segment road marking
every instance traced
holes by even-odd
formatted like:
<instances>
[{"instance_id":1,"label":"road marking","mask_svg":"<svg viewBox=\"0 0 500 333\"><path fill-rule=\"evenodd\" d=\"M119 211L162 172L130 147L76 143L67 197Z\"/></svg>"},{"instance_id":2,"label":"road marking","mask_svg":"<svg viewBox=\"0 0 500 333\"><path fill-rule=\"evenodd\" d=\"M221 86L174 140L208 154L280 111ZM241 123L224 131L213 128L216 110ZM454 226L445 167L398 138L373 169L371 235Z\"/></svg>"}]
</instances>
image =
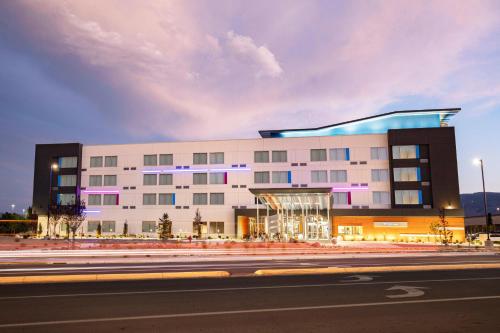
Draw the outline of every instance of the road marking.
<instances>
[{"instance_id":1,"label":"road marking","mask_svg":"<svg viewBox=\"0 0 500 333\"><path fill-rule=\"evenodd\" d=\"M386 289L387 291L400 290L404 291L405 293L404 294L390 295L386 295L386 297L394 299L397 298L402 298L417 297L422 296L426 293L421 289L429 289L425 287L409 286L396 285L394 286Z\"/></svg>"},{"instance_id":2,"label":"road marking","mask_svg":"<svg viewBox=\"0 0 500 333\"><path fill-rule=\"evenodd\" d=\"M353 275L351 276L346 277L348 278L353 278L351 279L347 279L339 281L341 282L367 282L372 281L374 277L378 277L377 276L363 275Z\"/></svg>"},{"instance_id":3,"label":"road marking","mask_svg":"<svg viewBox=\"0 0 500 333\"><path fill-rule=\"evenodd\" d=\"M339 308L356 308L378 306L398 305L409 304L442 303L447 302L474 301L496 299L500 299L500 295L495 295L491 296L466 297L456 298L449 298L401 301L378 302L364 303L338 304L330 305L314 306L275 308L253 309L225 311L198 312L188 313L168 314L139 316L119 317L97 318L51 321L29 322L21 323L0 324L0 328L27 327L54 325L76 324L104 322L161 319L209 316L247 314L277 312L332 309Z\"/></svg>"},{"instance_id":4,"label":"road marking","mask_svg":"<svg viewBox=\"0 0 500 333\"><path fill-rule=\"evenodd\" d=\"M288 285L265 286L245 287L212 288L200 289L187 289L165 290L134 291L118 292L90 293L60 294L33 295L19 296L6 296L0 297L0 301L6 300L27 299L55 298L72 297L114 296L125 295L169 294L167 293L186 293L209 292L237 291L250 290L295 288L309 288L324 287L347 286L374 285L399 284L412 283L441 282L475 281L478 280L500 280L500 277L485 277L483 278L469 278L447 279L412 280L400 281L390 281L342 283L316 284Z\"/></svg>"}]
</instances>

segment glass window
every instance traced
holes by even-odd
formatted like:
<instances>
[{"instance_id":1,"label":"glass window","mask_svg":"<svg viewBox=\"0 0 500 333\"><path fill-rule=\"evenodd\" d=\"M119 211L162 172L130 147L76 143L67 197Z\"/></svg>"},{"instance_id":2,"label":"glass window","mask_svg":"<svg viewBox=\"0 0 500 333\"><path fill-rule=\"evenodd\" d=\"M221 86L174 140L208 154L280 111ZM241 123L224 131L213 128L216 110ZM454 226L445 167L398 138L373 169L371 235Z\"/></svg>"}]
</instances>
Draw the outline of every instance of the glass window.
<instances>
[{"instance_id":1,"label":"glass window","mask_svg":"<svg viewBox=\"0 0 500 333\"><path fill-rule=\"evenodd\" d=\"M143 185L149 185L147 186L153 185L157 185L157 175L155 174L144 174L143 177Z\"/></svg>"},{"instance_id":2,"label":"glass window","mask_svg":"<svg viewBox=\"0 0 500 333\"><path fill-rule=\"evenodd\" d=\"M90 175L89 178L89 186L102 186L102 176L100 175Z\"/></svg>"},{"instance_id":3,"label":"glass window","mask_svg":"<svg viewBox=\"0 0 500 333\"><path fill-rule=\"evenodd\" d=\"M387 148L385 147L371 147L371 160L386 160L388 159Z\"/></svg>"},{"instance_id":4,"label":"glass window","mask_svg":"<svg viewBox=\"0 0 500 333\"><path fill-rule=\"evenodd\" d=\"M399 182L418 181L418 168L414 167L410 167L412 168L395 168L393 169L394 175L394 181Z\"/></svg>"},{"instance_id":5,"label":"glass window","mask_svg":"<svg viewBox=\"0 0 500 333\"><path fill-rule=\"evenodd\" d=\"M58 186L65 187L65 186L72 187L76 186L77 178L77 176L75 175L59 175L58 178Z\"/></svg>"},{"instance_id":6,"label":"glass window","mask_svg":"<svg viewBox=\"0 0 500 333\"><path fill-rule=\"evenodd\" d=\"M101 194L89 194L88 197L88 205L92 206L93 205L101 205Z\"/></svg>"},{"instance_id":7,"label":"glass window","mask_svg":"<svg viewBox=\"0 0 500 333\"><path fill-rule=\"evenodd\" d=\"M156 166L157 164L157 155L144 155L144 166Z\"/></svg>"},{"instance_id":8,"label":"glass window","mask_svg":"<svg viewBox=\"0 0 500 333\"><path fill-rule=\"evenodd\" d=\"M347 182L347 170L331 170L330 173L330 182L335 183L343 183Z\"/></svg>"},{"instance_id":9,"label":"glass window","mask_svg":"<svg viewBox=\"0 0 500 333\"><path fill-rule=\"evenodd\" d=\"M421 191L419 190L396 190L395 193L395 204L400 205L417 205L422 203L421 200Z\"/></svg>"},{"instance_id":10,"label":"glass window","mask_svg":"<svg viewBox=\"0 0 500 333\"><path fill-rule=\"evenodd\" d=\"M159 165L173 165L173 154L160 154L159 157Z\"/></svg>"},{"instance_id":11,"label":"glass window","mask_svg":"<svg viewBox=\"0 0 500 333\"><path fill-rule=\"evenodd\" d=\"M77 168L77 157L62 157L60 158L59 159L59 168Z\"/></svg>"},{"instance_id":12,"label":"glass window","mask_svg":"<svg viewBox=\"0 0 500 333\"><path fill-rule=\"evenodd\" d=\"M142 232L145 233L152 233L156 232L156 222L154 221L142 221Z\"/></svg>"},{"instance_id":13,"label":"glass window","mask_svg":"<svg viewBox=\"0 0 500 333\"><path fill-rule=\"evenodd\" d=\"M207 193L193 193L193 205L207 205L208 201L208 197Z\"/></svg>"},{"instance_id":14,"label":"glass window","mask_svg":"<svg viewBox=\"0 0 500 333\"><path fill-rule=\"evenodd\" d=\"M103 157L101 156L92 156L94 157L90 157L90 167L102 167L103 165Z\"/></svg>"},{"instance_id":15,"label":"glass window","mask_svg":"<svg viewBox=\"0 0 500 333\"><path fill-rule=\"evenodd\" d=\"M222 152L213 152L211 153L210 154L210 164L223 164L224 162L224 153Z\"/></svg>"},{"instance_id":16,"label":"glass window","mask_svg":"<svg viewBox=\"0 0 500 333\"><path fill-rule=\"evenodd\" d=\"M210 227L210 234L223 234L224 232L224 222L210 222L209 229Z\"/></svg>"},{"instance_id":17,"label":"glass window","mask_svg":"<svg viewBox=\"0 0 500 333\"><path fill-rule=\"evenodd\" d=\"M269 151L255 151L254 154L254 162L257 163L269 163Z\"/></svg>"},{"instance_id":18,"label":"glass window","mask_svg":"<svg viewBox=\"0 0 500 333\"><path fill-rule=\"evenodd\" d=\"M76 196L77 195L73 194L59 193L57 197L58 199L58 203L61 205L73 205L75 204Z\"/></svg>"},{"instance_id":19,"label":"glass window","mask_svg":"<svg viewBox=\"0 0 500 333\"><path fill-rule=\"evenodd\" d=\"M118 205L118 195L116 194L104 194L103 197L103 205Z\"/></svg>"},{"instance_id":20,"label":"glass window","mask_svg":"<svg viewBox=\"0 0 500 333\"><path fill-rule=\"evenodd\" d=\"M156 205L156 194L154 193L144 193L143 196L143 205Z\"/></svg>"},{"instance_id":21,"label":"glass window","mask_svg":"<svg viewBox=\"0 0 500 333\"><path fill-rule=\"evenodd\" d=\"M160 174L159 177L159 185L172 185L173 183L173 175L171 174Z\"/></svg>"},{"instance_id":22,"label":"glass window","mask_svg":"<svg viewBox=\"0 0 500 333\"><path fill-rule=\"evenodd\" d=\"M288 171L273 171L272 174L272 183L288 183Z\"/></svg>"},{"instance_id":23,"label":"glass window","mask_svg":"<svg viewBox=\"0 0 500 333\"><path fill-rule=\"evenodd\" d=\"M333 204L336 205L347 205L348 203L348 192L335 192L332 194L333 200Z\"/></svg>"},{"instance_id":24,"label":"glass window","mask_svg":"<svg viewBox=\"0 0 500 333\"><path fill-rule=\"evenodd\" d=\"M222 172L218 172L220 173L210 173L210 184L224 184L225 182L226 173Z\"/></svg>"},{"instance_id":25,"label":"glass window","mask_svg":"<svg viewBox=\"0 0 500 333\"><path fill-rule=\"evenodd\" d=\"M88 221L87 226L87 231L90 232L96 232L99 224L100 224L100 221Z\"/></svg>"},{"instance_id":26,"label":"glass window","mask_svg":"<svg viewBox=\"0 0 500 333\"><path fill-rule=\"evenodd\" d=\"M116 167L117 165L117 156L105 156L105 161L104 166L107 167Z\"/></svg>"},{"instance_id":27,"label":"glass window","mask_svg":"<svg viewBox=\"0 0 500 333\"><path fill-rule=\"evenodd\" d=\"M417 155L417 146L415 145L406 145L402 146L393 146L392 149L393 155L393 159L414 159L418 158Z\"/></svg>"},{"instance_id":28,"label":"glass window","mask_svg":"<svg viewBox=\"0 0 500 333\"><path fill-rule=\"evenodd\" d=\"M104 175L104 186L116 186L117 184L117 176L115 175Z\"/></svg>"},{"instance_id":29,"label":"glass window","mask_svg":"<svg viewBox=\"0 0 500 333\"><path fill-rule=\"evenodd\" d=\"M343 235L362 235L363 233L363 227L361 226L345 226L339 225L338 228L338 234Z\"/></svg>"},{"instance_id":30,"label":"glass window","mask_svg":"<svg viewBox=\"0 0 500 333\"><path fill-rule=\"evenodd\" d=\"M347 153L348 149L344 148L334 148L329 150L329 159L332 160L340 160L344 161L348 159L347 157Z\"/></svg>"},{"instance_id":31,"label":"glass window","mask_svg":"<svg viewBox=\"0 0 500 333\"><path fill-rule=\"evenodd\" d=\"M193 153L193 164L207 164L207 153Z\"/></svg>"},{"instance_id":32,"label":"glass window","mask_svg":"<svg viewBox=\"0 0 500 333\"><path fill-rule=\"evenodd\" d=\"M311 182L314 183L324 183L328 182L328 178L327 171L325 170L312 170L311 173Z\"/></svg>"},{"instance_id":33,"label":"glass window","mask_svg":"<svg viewBox=\"0 0 500 333\"><path fill-rule=\"evenodd\" d=\"M258 184L269 183L270 181L270 175L268 171L263 171L259 172L254 172L254 183Z\"/></svg>"},{"instance_id":34,"label":"glass window","mask_svg":"<svg viewBox=\"0 0 500 333\"><path fill-rule=\"evenodd\" d=\"M376 204L390 204L390 193L385 191L374 191L373 194L373 203Z\"/></svg>"},{"instance_id":35,"label":"glass window","mask_svg":"<svg viewBox=\"0 0 500 333\"><path fill-rule=\"evenodd\" d=\"M310 152L310 157L311 161L326 161L327 159L326 153L326 149L311 149Z\"/></svg>"},{"instance_id":36,"label":"glass window","mask_svg":"<svg viewBox=\"0 0 500 333\"><path fill-rule=\"evenodd\" d=\"M196 185L207 184L207 173L193 173L193 184Z\"/></svg>"},{"instance_id":37,"label":"glass window","mask_svg":"<svg viewBox=\"0 0 500 333\"><path fill-rule=\"evenodd\" d=\"M287 162L287 151L272 151L272 162L279 162L277 163Z\"/></svg>"},{"instance_id":38,"label":"glass window","mask_svg":"<svg viewBox=\"0 0 500 333\"><path fill-rule=\"evenodd\" d=\"M172 193L161 193L159 194L158 195L158 204L161 205L174 205L174 194Z\"/></svg>"},{"instance_id":39,"label":"glass window","mask_svg":"<svg viewBox=\"0 0 500 333\"><path fill-rule=\"evenodd\" d=\"M210 204L213 205L224 205L224 193L210 193Z\"/></svg>"},{"instance_id":40,"label":"glass window","mask_svg":"<svg viewBox=\"0 0 500 333\"><path fill-rule=\"evenodd\" d=\"M373 182L384 182L389 181L389 170L385 169L372 169L371 172L371 178Z\"/></svg>"},{"instance_id":41,"label":"glass window","mask_svg":"<svg viewBox=\"0 0 500 333\"><path fill-rule=\"evenodd\" d=\"M102 232L115 232L116 230L115 225L115 221L102 221Z\"/></svg>"}]
</instances>

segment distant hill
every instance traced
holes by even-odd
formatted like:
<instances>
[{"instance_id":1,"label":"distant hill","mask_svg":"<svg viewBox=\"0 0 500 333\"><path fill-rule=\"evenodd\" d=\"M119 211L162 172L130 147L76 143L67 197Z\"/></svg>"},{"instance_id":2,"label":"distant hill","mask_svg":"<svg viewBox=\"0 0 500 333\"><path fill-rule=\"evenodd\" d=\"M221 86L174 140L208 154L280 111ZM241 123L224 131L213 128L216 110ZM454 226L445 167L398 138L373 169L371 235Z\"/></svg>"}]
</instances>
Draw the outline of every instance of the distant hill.
<instances>
[{"instance_id":1,"label":"distant hill","mask_svg":"<svg viewBox=\"0 0 500 333\"><path fill-rule=\"evenodd\" d=\"M482 191L477 193L461 194L461 200L462 206L465 211L465 216L484 216L483 195ZM491 192L487 192L488 212L496 215L500 213L500 211L497 211L497 208L500 208L500 193Z\"/></svg>"}]
</instances>

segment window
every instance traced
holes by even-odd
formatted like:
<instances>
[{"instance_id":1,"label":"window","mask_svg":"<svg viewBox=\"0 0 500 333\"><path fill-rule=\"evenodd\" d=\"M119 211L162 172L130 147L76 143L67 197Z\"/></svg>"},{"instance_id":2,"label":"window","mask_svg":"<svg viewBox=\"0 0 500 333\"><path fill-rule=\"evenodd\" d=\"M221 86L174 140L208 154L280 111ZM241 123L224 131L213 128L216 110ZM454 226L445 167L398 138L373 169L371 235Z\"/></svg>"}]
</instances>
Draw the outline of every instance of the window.
<instances>
[{"instance_id":1,"label":"window","mask_svg":"<svg viewBox=\"0 0 500 333\"><path fill-rule=\"evenodd\" d=\"M102 167L103 165L103 157L101 156L92 156L94 157L90 157L90 167Z\"/></svg>"},{"instance_id":2,"label":"window","mask_svg":"<svg viewBox=\"0 0 500 333\"><path fill-rule=\"evenodd\" d=\"M160 154L159 157L159 165L173 165L173 154Z\"/></svg>"},{"instance_id":3,"label":"window","mask_svg":"<svg viewBox=\"0 0 500 333\"><path fill-rule=\"evenodd\" d=\"M143 185L151 186L152 185L157 185L157 175L155 174L144 174L143 177Z\"/></svg>"},{"instance_id":4,"label":"window","mask_svg":"<svg viewBox=\"0 0 500 333\"><path fill-rule=\"evenodd\" d=\"M260 172L254 172L254 183L258 184L269 183L270 181L270 176L268 171L264 171Z\"/></svg>"},{"instance_id":5,"label":"window","mask_svg":"<svg viewBox=\"0 0 500 333\"><path fill-rule=\"evenodd\" d=\"M156 166L157 164L157 155L144 155L144 166Z\"/></svg>"},{"instance_id":6,"label":"window","mask_svg":"<svg viewBox=\"0 0 500 333\"><path fill-rule=\"evenodd\" d=\"M116 194L104 194L103 197L103 205L118 205L118 195Z\"/></svg>"},{"instance_id":7,"label":"window","mask_svg":"<svg viewBox=\"0 0 500 333\"><path fill-rule=\"evenodd\" d=\"M311 182L314 183L324 183L328 182L328 178L327 171L325 170L314 170L312 171L311 172Z\"/></svg>"},{"instance_id":8,"label":"window","mask_svg":"<svg viewBox=\"0 0 500 333\"><path fill-rule=\"evenodd\" d=\"M145 233L152 233L156 232L156 222L154 221L142 221L142 232Z\"/></svg>"},{"instance_id":9,"label":"window","mask_svg":"<svg viewBox=\"0 0 500 333\"><path fill-rule=\"evenodd\" d=\"M342 161L349 160L349 149L347 148L334 148L329 150L329 159L332 160L337 160Z\"/></svg>"},{"instance_id":10,"label":"window","mask_svg":"<svg viewBox=\"0 0 500 333\"><path fill-rule=\"evenodd\" d=\"M117 176L115 175L104 175L104 186L116 186L117 184Z\"/></svg>"},{"instance_id":11,"label":"window","mask_svg":"<svg viewBox=\"0 0 500 333\"><path fill-rule=\"evenodd\" d=\"M404 146L394 146L392 147L393 159L414 159L419 158L418 153L418 147L415 145L406 145Z\"/></svg>"},{"instance_id":12,"label":"window","mask_svg":"<svg viewBox=\"0 0 500 333\"><path fill-rule=\"evenodd\" d=\"M389 171L386 169L372 169L371 172L371 178L372 182L384 182L389 181Z\"/></svg>"},{"instance_id":13,"label":"window","mask_svg":"<svg viewBox=\"0 0 500 333\"><path fill-rule=\"evenodd\" d=\"M196 185L207 184L207 173L193 173L193 184Z\"/></svg>"},{"instance_id":14,"label":"window","mask_svg":"<svg viewBox=\"0 0 500 333\"><path fill-rule=\"evenodd\" d=\"M257 163L269 163L269 151L255 151L254 154L254 162Z\"/></svg>"},{"instance_id":15,"label":"window","mask_svg":"<svg viewBox=\"0 0 500 333\"><path fill-rule=\"evenodd\" d=\"M207 153L193 153L193 164L207 164Z\"/></svg>"},{"instance_id":16,"label":"window","mask_svg":"<svg viewBox=\"0 0 500 333\"><path fill-rule=\"evenodd\" d=\"M73 205L75 204L76 196L77 195L73 194L59 193L57 197L58 203L61 205Z\"/></svg>"},{"instance_id":17,"label":"window","mask_svg":"<svg viewBox=\"0 0 500 333\"><path fill-rule=\"evenodd\" d=\"M372 147L370 148L371 154L371 160L386 160L388 159L387 148L385 147Z\"/></svg>"},{"instance_id":18,"label":"window","mask_svg":"<svg viewBox=\"0 0 500 333\"><path fill-rule=\"evenodd\" d=\"M310 152L310 160L313 161L325 161L327 160L326 155L326 149L311 149Z\"/></svg>"},{"instance_id":19,"label":"window","mask_svg":"<svg viewBox=\"0 0 500 333\"><path fill-rule=\"evenodd\" d=\"M408 168L395 168L393 169L394 175L394 181L398 182L419 181L420 181L420 168L415 167L412 167Z\"/></svg>"},{"instance_id":20,"label":"window","mask_svg":"<svg viewBox=\"0 0 500 333\"><path fill-rule=\"evenodd\" d=\"M88 205L92 206L93 205L101 205L101 194L89 194L88 197Z\"/></svg>"},{"instance_id":21,"label":"window","mask_svg":"<svg viewBox=\"0 0 500 333\"><path fill-rule=\"evenodd\" d=\"M374 191L372 195L373 195L373 203L376 204L390 204L390 194L389 192L381 191Z\"/></svg>"},{"instance_id":22,"label":"window","mask_svg":"<svg viewBox=\"0 0 500 333\"><path fill-rule=\"evenodd\" d=\"M211 153L210 154L210 164L223 164L224 162L224 153L222 152L213 152Z\"/></svg>"},{"instance_id":23,"label":"window","mask_svg":"<svg viewBox=\"0 0 500 333\"><path fill-rule=\"evenodd\" d=\"M60 158L59 159L59 168L63 169L64 168L77 168L77 157L62 157Z\"/></svg>"},{"instance_id":24,"label":"window","mask_svg":"<svg viewBox=\"0 0 500 333\"><path fill-rule=\"evenodd\" d=\"M272 183L288 183L288 171L273 171L272 174Z\"/></svg>"},{"instance_id":25,"label":"window","mask_svg":"<svg viewBox=\"0 0 500 333\"><path fill-rule=\"evenodd\" d=\"M330 182L335 183L343 183L347 182L347 170L331 170L330 173Z\"/></svg>"},{"instance_id":26,"label":"window","mask_svg":"<svg viewBox=\"0 0 500 333\"><path fill-rule=\"evenodd\" d=\"M193 193L193 205L207 205L208 201L208 198L207 193Z\"/></svg>"},{"instance_id":27,"label":"window","mask_svg":"<svg viewBox=\"0 0 500 333\"><path fill-rule=\"evenodd\" d=\"M115 225L115 221L102 221L102 232L115 232L116 230Z\"/></svg>"},{"instance_id":28,"label":"window","mask_svg":"<svg viewBox=\"0 0 500 333\"><path fill-rule=\"evenodd\" d=\"M218 173L210 173L210 184L223 184L225 183L226 173L222 172Z\"/></svg>"},{"instance_id":29,"label":"window","mask_svg":"<svg viewBox=\"0 0 500 333\"><path fill-rule=\"evenodd\" d=\"M287 162L287 151L272 151L272 162L279 162L277 163Z\"/></svg>"},{"instance_id":30,"label":"window","mask_svg":"<svg viewBox=\"0 0 500 333\"><path fill-rule=\"evenodd\" d=\"M90 232L96 232L98 227L99 224L100 226L100 221L88 221L87 226L87 231Z\"/></svg>"},{"instance_id":31,"label":"window","mask_svg":"<svg viewBox=\"0 0 500 333\"><path fill-rule=\"evenodd\" d=\"M156 194L154 193L144 193L143 196L143 205L156 205Z\"/></svg>"},{"instance_id":32,"label":"window","mask_svg":"<svg viewBox=\"0 0 500 333\"><path fill-rule=\"evenodd\" d=\"M161 205L174 205L175 203L175 195L172 193L162 193L158 194L158 204Z\"/></svg>"},{"instance_id":33,"label":"window","mask_svg":"<svg viewBox=\"0 0 500 333\"><path fill-rule=\"evenodd\" d=\"M89 186L102 186L102 176L100 175L90 175L89 178Z\"/></svg>"},{"instance_id":34,"label":"window","mask_svg":"<svg viewBox=\"0 0 500 333\"><path fill-rule=\"evenodd\" d=\"M77 178L77 176L75 175L59 175L58 178L58 186L64 187L67 186L72 186L70 187L76 186Z\"/></svg>"},{"instance_id":35,"label":"window","mask_svg":"<svg viewBox=\"0 0 500 333\"><path fill-rule=\"evenodd\" d=\"M363 227L361 226L345 226L339 225L338 228L338 234L343 235L362 235L363 233Z\"/></svg>"},{"instance_id":36,"label":"window","mask_svg":"<svg viewBox=\"0 0 500 333\"><path fill-rule=\"evenodd\" d=\"M349 197L348 192L334 192L333 195L333 204L336 205L345 205L349 204L348 195Z\"/></svg>"},{"instance_id":37,"label":"window","mask_svg":"<svg viewBox=\"0 0 500 333\"><path fill-rule=\"evenodd\" d=\"M173 183L173 175L171 174L160 174L159 177L159 185L172 185Z\"/></svg>"},{"instance_id":38,"label":"window","mask_svg":"<svg viewBox=\"0 0 500 333\"><path fill-rule=\"evenodd\" d=\"M213 205L224 205L224 193L210 193L210 204Z\"/></svg>"},{"instance_id":39,"label":"window","mask_svg":"<svg viewBox=\"0 0 500 333\"><path fill-rule=\"evenodd\" d=\"M224 234L224 222L210 222L210 234Z\"/></svg>"},{"instance_id":40,"label":"window","mask_svg":"<svg viewBox=\"0 0 500 333\"><path fill-rule=\"evenodd\" d=\"M105 161L104 166L107 167L117 167L117 156L105 156Z\"/></svg>"},{"instance_id":41,"label":"window","mask_svg":"<svg viewBox=\"0 0 500 333\"><path fill-rule=\"evenodd\" d=\"M400 205L415 205L422 204L421 191L419 190L396 190L395 193L395 204Z\"/></svg>"}]
</instances>

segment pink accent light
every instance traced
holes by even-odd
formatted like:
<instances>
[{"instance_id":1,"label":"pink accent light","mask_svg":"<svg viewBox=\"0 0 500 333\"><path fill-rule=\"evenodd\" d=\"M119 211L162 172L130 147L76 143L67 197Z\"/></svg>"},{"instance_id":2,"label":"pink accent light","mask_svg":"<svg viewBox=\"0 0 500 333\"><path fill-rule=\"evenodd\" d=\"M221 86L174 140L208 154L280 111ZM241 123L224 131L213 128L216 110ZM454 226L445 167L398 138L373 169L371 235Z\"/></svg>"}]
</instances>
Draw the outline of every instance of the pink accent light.
<instances>
[{"instance_id":1,"label":"pink accent light","mask_svg":"<svg viewBox=\"0 0 500 333\"><path fill-rule=\"evenodd\" d=\"M117 190L84 190L81 192L85 193L90 194L119 194L119 191Z\"/></svg>"},{"instance_id":2,"label":"pink accent light","mask_svg":"<svg viewBox=\"0 0 500 333\"><path fill-rule=\"evenodd\" d=\"M357 187L336 187L332 188L332 192L339 192L356 191L366 191L370 189L366 186L359 186Z\"/></svg>"}]
</instances>

